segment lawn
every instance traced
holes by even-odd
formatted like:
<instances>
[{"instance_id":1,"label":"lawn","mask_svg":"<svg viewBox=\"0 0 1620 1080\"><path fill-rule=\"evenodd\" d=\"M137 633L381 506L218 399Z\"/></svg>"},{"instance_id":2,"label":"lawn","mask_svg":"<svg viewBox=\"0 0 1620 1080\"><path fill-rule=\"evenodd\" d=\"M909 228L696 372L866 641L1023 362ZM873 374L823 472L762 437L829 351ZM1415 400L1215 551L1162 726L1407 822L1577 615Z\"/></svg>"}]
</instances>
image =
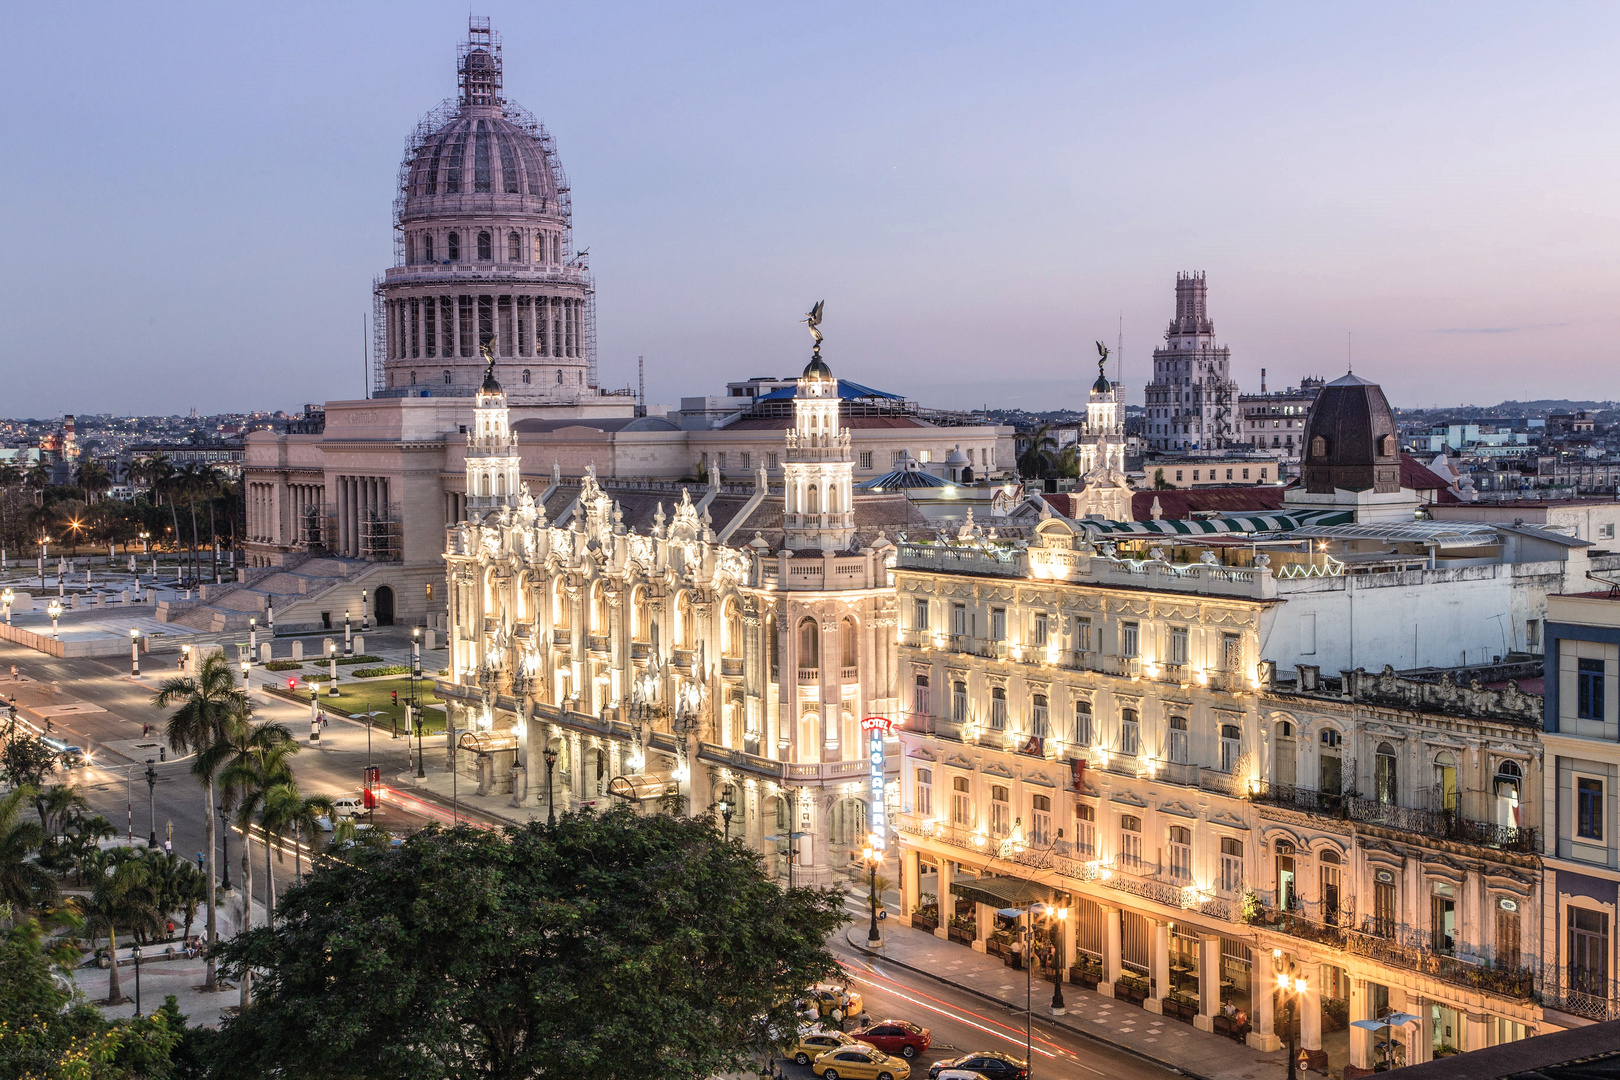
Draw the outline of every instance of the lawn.
<instances>
[{"instance_id":1,"label":"lawn","mask_svg":"<svg viewBox=\"0 0 1620 1080\"><path fill-rule=\"evenodd\" d=\"M321 706L330 712L351 715L376 711L385 715L373 717L374 725L383 730L393 731L393 721L397 720L403 732L404 720L404 704L408 699L411 679L407 678L393 678L362 682L345 681L340 675L338 697L329 699L323 687L320 697ZM445 731L445 714L429 707L425 713L428 735ZM418 687L423 703L430 706L442 704L441 699L434 694L434 682L430 677L418 681ZM309 699L308 685L301 680L295 696L307 703ZM392 702L396 691L402 703L396 708Z\"/></svg>"}]
</instances>

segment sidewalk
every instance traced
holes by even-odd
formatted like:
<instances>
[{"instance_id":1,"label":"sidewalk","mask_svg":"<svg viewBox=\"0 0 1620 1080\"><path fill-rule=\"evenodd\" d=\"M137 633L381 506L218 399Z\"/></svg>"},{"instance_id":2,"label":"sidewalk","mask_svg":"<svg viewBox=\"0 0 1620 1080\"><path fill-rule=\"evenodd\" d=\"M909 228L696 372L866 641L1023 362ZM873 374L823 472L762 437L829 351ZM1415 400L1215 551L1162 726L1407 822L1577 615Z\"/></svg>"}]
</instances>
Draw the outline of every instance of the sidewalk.
<instances>
[{"instance_id":1,"label":"sidewalk","mask_svg":"<svg viewBox=\"0 0 1620 1080\"><path fill-rule=\"evenodd\" d=\"M1051 982L1035 980L1033 1010L1036 1019L1086 1036L1201 1080L1276 1080L1286 1074L1286 1052L1262 1053L1222 1036L1203 1032L1182 1021L1150 1013L1133 1004L1105 997L1076 984L1063 984L1067 1015L1050 1016ZM882 923L883 942L876 950L868 946L865 926L846 928L845 939L854 949L993 1001L1022 1010L1025 1004L1026 976L1007 967L1000 959L891 921Z\"/></svg>"}]
</instances>

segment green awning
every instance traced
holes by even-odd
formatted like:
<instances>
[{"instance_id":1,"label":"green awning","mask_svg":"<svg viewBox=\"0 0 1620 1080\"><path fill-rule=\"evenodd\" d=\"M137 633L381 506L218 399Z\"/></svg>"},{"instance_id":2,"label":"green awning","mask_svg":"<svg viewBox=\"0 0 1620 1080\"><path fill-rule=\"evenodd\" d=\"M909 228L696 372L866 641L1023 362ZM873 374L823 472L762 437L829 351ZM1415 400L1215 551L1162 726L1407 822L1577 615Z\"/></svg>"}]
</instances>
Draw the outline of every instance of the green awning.
<instances>
[{"instance_id":1,"label":"green awning","mask_svg":"<svg viewBox=\"0 0 1620 1080\"><path fill-rule=\"evenodd\" d=\"M997 908L1022 907L1038 902L1050 903L1055 895L1049 887L1026 879L987 876L985 877L953 880L950 887L952 894L963 898L990 905Z\"/></svg>"}]
</instances>

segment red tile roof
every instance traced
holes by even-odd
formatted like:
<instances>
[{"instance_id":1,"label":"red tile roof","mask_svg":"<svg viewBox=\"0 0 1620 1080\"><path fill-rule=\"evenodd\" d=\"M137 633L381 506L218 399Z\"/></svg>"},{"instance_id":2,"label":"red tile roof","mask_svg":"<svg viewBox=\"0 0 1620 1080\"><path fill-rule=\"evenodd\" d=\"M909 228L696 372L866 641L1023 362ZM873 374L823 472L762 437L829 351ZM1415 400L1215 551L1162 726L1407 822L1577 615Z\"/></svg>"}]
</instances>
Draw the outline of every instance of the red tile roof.
<instances>
[{"instance_id":1,"label":"red tile roof","mask_svg":"<svg viewBox=\"0 0 1620 1080\"><path fill-rule=\"evenodd\" d=\"M1402 453L1400 465L1400 486L1405 489L1423 492L1435 492L1435 503L1459 503L1463 501L1453 492L1445 479L1419 462L1409 454Z\"/></svg>"},{"instance_id":2,"label":"red tile roof","mask_svg":"<svg viewBox=\"0 0 1620 1080\"><path fill-rule=\"evenodd\" d=\"M1135 521L1153 520L1152 508L1155 497L1159 500L1162 520L1185 520L1199 513L1214 513L1223 514L1268 512L1282 509L1285 489L1277 486L1245 485L1140 491L1132 495L1132 516Z\"/></svg>"}]
</instances>

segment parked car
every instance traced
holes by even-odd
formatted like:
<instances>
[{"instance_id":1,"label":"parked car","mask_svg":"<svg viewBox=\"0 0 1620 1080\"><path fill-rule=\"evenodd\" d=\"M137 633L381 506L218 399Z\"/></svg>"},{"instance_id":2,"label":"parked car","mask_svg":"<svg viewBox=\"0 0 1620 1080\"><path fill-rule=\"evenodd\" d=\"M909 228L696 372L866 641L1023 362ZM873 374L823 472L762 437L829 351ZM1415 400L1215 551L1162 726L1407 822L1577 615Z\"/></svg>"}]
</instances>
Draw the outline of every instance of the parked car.
<instances>
[{"instance_id":1,"label":"parked car","mask_svg":"<svg viewBox=\"0 0 1620 1080\"><path fill-rule=\"evenodd\" d=\"M854 1038L835 1029L825 1029L819 1026L807 1026L802 1029L797 1043L787 1053L798 1065L810 1065L815 1059L832 1050L845 1046L860 1046Z\"/></svg>"},{"instance_id":2,"label":"parked car","mask_svg":"<svg viewBox=\"0 0 1620 1080\"><path fill-rule=\"evenodd\" d=\"M1002 1052L973 1052L937 1062L930 1067L929 1080L940 1080L941 1074L949 1070L963 1070L979 1073L988 1080L1028 1080L1029 1073L1027 1061Z\"/></svg>"},{"instance_id":3,"label":"parked car","mask_svg":"<svg viewBox=\"0 0 1620 1080\"><path fill-rule=\"evenodd\" d=\"M863 1000L861 994L844 986L832 983L815 984L807 989L804 996L809 1003L814 1004L821 1018L830 1018L834 1009L841 1010L845 1020L859 1015L863 1010Z\"/></svg>"},{"instance_id":4,"label":"parked car","mask_svg":"<svg viewBox=\"0 0 1620 1080\"><path fill-rule=\"evenodd\" d=\"M931 1044L931 1031L904 1020L887 1019L850 1033L855 1039L868 1043L889 1054L899 1054L909 1059L928 1049Z\"/></svg>"},{"instance_id":5,"label":"parked car","mask_svg":"<svg viewBox=\"0 0 1620 1080\"><path fill-rule=\"evenodd\" d=\"M911 1072L909 1063L901 1058L889 1055L872 1046L843 1046L823 1054L815 1060L811 1070L813 1074L826 1080L909 1080Z\"/></svg>"},{"instance_id":6,"label":"parked car","mask_svg":"<svg viewBox=\"0 0 1620 1080\"><path fill-rule=\"evenodd\" d=\"M965 1069L950 1068L941 1071L935 1080L987 1080L984 1074L971 1070Z\"/></svg>"},{"instance_id":7,"label":"parked car","mask_svg":"<svg viewBox=\"0 0 1620 1080\"><path fill-rule=\"evenodd\" d=\"M346 795L333 799L333 816L338 819L355 817L359 817L366 812L359 795Z\"/></svg>"}]
</instances>

